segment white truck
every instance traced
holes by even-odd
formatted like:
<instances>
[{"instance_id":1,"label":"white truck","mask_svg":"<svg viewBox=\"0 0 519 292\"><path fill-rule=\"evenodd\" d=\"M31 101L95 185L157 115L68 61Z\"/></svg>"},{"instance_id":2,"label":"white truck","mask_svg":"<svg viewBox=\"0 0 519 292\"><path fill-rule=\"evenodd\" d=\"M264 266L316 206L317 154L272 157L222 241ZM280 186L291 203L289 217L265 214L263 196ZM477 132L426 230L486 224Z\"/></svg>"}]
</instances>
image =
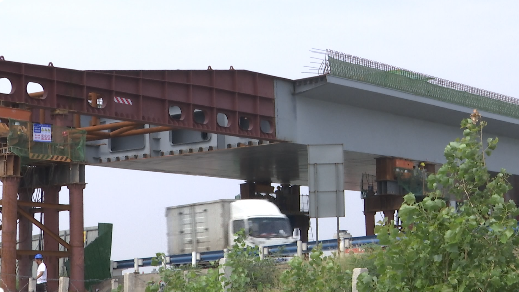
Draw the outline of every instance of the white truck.
<instances>
[{"instance_id":1,"label":"white truck","mask_svg":"<svg viewBox=\"0 0 519 292\"><path fill-rule=\"evenodd\" d=\"M170 207L166 208L168 247L168 255L222 250L231 246L235 238L234 234L242 229L246 231L246 244L253 246L268 246L291 243L295 241L289 219L280 211L276 205L266 200L256 199L245 199L241 200L221 200Z\"/></svg>"}]
</instances>

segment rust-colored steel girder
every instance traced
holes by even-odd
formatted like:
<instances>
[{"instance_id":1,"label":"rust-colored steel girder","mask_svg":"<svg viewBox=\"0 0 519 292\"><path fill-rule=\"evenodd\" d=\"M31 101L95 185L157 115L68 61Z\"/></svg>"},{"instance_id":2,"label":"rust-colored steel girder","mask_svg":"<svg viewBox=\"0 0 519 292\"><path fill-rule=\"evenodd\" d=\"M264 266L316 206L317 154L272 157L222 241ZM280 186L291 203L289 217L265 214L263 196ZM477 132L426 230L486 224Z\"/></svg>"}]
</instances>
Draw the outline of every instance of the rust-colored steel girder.
<instances>
[{"instance_id":1,"label":"rust-colored steel girder","mask_svg":"<svg viewBox=\"0 0 519 292\"><path fill-rule=\"evenodd\" d=\"M71 252L67 251L51 251L31 250L16 250L16 258L18 259L22 256L30 256L34 257L34 255L38 254L38 253L45 257L50 256L54 256L63 258L64 257L69 257ZM2 249L0 247L0 255Z\"/></svg>"},{"instance_id":2,"label":"rust-colored steel girder","mask_svg":"<svg viewBox=\"0 0 519 292\"><path fill-rule=\"evenodd\" d=\"M274 83L276 77L243 70L165 70L135 71L84 71L6 61L0 60L0 78L7 78L13 87L9 94L0 94L0 101L27 105L30 109L64 109L76 114L168 127L182 128L215 133L266 140L276 140L275 127L275 106ZM43 94L39 93L29 94L26 89L28 82L38 83L44 88Z\"/></svg>"},{"instance_id":3,"label":"rust-colored steel girder","mask_svg":"<svg viewBox=\"0 0 519 292\"><path fill-rule=\"evenodd\" d=\"M31 111L23 109L16 108L12 108L0 106L0 117L2 118L9 119L13 119L25 121L30 121L31 119Z\"/></svg>"},{"instance_id":4,"label":"rust-colored steel girder","mask_svg":"<svg viewBox=\"0 0 519 292\"><path fill-rule=\"evenodd\" d=\"M39 253L40 255L41 253L44 258L46 257L53 256L62 258L65 257L69 257L71 252L67 251L49 251L29 250L17 250L17 257L29 255L27 256L33 256Z\"/></svg>"}]
</instances>

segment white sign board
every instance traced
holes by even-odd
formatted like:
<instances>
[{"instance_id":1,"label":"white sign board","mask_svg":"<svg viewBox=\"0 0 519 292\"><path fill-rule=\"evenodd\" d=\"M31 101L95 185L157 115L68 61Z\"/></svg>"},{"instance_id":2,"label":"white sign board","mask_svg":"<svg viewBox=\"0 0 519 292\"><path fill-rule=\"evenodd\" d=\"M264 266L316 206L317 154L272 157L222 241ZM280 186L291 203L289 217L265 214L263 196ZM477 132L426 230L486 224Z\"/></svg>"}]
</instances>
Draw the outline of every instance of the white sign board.
<instances>
[{"instance_id":1,"label":"white sign board","mask_svg":"<svg viewBox=\"0 0 519 292\"><path fill-rule=\"evenodd\" d=\"M344 184L344 158L342 145L308 145L308 169L309 203L309 214L311 218L341 217L345 217Z\"/></svg>"},{"instance_id":2,"label":"white sign board","mask_svg":"<svg viewBox=\"0 0 519 292\"><path fill-rule=\"evenodd\" d=\"M52 142L52 132L51 125L47 124L42 124L34 123L33 126L33 141L38 142Z\"/></svg>"}]
</instances>

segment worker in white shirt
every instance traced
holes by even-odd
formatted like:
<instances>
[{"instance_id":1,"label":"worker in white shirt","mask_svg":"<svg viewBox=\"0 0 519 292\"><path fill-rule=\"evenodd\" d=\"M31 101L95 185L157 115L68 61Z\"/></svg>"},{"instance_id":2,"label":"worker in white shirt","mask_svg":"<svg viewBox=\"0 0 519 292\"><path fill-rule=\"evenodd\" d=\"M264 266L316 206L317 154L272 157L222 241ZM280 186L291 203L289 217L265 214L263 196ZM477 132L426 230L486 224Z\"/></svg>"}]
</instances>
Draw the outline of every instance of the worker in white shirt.
<instances>
[{"instance_id":1,"label":"worker in white shirt","mask_svg":"<svg viewBox=\"0 0 519 292\"><path fill-rule=\"evenodd\" d=\"M37 268L36 287L36 292L47 292L47 271L46 266L43 262L43 256L40 254L36 254L35 257L35 261L38 266Z\"/></svg>"}]
</instances>

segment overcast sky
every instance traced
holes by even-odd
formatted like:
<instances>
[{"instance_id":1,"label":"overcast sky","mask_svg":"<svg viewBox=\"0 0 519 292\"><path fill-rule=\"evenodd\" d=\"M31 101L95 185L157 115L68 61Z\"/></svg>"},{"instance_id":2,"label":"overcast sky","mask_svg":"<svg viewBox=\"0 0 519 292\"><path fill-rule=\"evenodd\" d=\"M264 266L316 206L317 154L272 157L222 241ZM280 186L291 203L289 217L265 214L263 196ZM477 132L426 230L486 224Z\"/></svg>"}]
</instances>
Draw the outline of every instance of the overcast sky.
<instances>
[{"instance_id":1,"label":"overcast sky","mask_svg":"<svg viewBox=\"0 0 519 292\"><path fill-rule=\"evenodd\" d=\"M46 65L51 61L57 67L85 70L90 69L206 69L209 65L216 69L245 69L291 79L309 77L307 66L312 65L312 48L331 49L513 96L519 97L517 78L519 43L519 1L482 1L478 0L454 1L385 1L283 1L224 1L58 1L0 0L0 53L6 60ZM164 211L167 206L232 197L238 194L240 181L156 173L151 173L87 166L86 180L88 184L84 192L85 226L93 226L100 222L114 223L112 260L152 256L155 252L166 251L166 229ZM346 192L346 218L341 218L341 229L348 229L355 236L364 235L364 218L362 214L362 203L357 192ZM320 239L332 238L335 228L335 219L320 220ZM68 229L68 213L61 213L59 229ZM68 203L68 190L64 187L59 198L62 203Z\"/></svg>"}]
</instances>

